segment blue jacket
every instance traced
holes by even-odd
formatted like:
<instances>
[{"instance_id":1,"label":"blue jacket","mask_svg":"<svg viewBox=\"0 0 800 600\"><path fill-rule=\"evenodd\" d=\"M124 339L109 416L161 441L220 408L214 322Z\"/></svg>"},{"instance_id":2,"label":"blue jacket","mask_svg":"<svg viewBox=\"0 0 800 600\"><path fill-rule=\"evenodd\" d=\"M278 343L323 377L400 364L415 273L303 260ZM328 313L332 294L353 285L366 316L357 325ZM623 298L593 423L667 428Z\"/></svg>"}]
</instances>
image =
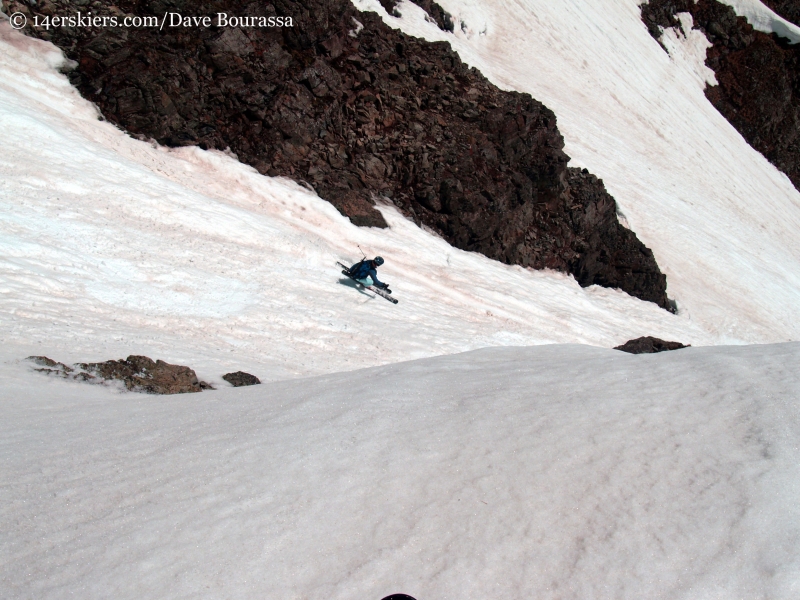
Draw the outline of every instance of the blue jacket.
<instances>
[{"instance_id":1,"label":"blue jacket","mask_svg":"<svg viewBox=\"0 0 800 600\"><path fill-rule=\"evenodd\" d=\"M351 275L356 279L365 279L368 275L377 287L385 287L386 285L379 280L377 276L377 272L372 260L364 260L351 266L349 270Z\"/></svg>"}]
</instances>

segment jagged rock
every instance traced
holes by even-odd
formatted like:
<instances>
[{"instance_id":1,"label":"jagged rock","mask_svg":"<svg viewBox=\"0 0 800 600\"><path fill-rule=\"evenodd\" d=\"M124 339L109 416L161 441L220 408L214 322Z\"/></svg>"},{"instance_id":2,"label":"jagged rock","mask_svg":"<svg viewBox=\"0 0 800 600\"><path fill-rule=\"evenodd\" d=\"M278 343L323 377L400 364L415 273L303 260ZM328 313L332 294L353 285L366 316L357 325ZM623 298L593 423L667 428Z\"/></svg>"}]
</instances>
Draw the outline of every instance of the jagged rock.
<instances>
[{"instance_id":1,"label":"jagged rock","mask_svg":"<svg viewBox=\"0 0 800 600\"><path fill-rule=\"evenodd\" d=\"M701 30L713 45L707 52L706 65L715 72L719 85L706 87L706 96L723 116L735 127L748 143L788 176L796 188L800 191L800 146L798 139L800 128L800 44L792 45L775 35L769 35L754 30L743 17L737 17L732 8L715 0L652 0L641 7L642 17L650 32L658 40L662 28L678 27L677 13L688 12L692 15L695 28ZM775 4L800 11L800 3L795 1Z\"/></svg>"},{"instance_id":2,"label":"jagged rock","mask_svg":"<svg viewBox=\"0 0 800 600\"><path fill-rule=\"evenodd\" d=\"M38 365L46 369L36 369L39 370L47 370L60 371L67 375L75 370L61 362L55 361L45 356L29 356L26 360L33 362Z\"/></svg>"},{"instance_id":3,"label":"jagged rock","mask_svg":"<svg viewBox=\"0 0 800 600\"><path fill-rule=\"evenodd\" d=\"M644 300L649 300L663 307L670 304L665 291L667 278L656 268L652 251L639 241L635 234L621 225L618 220L616 202L607 192L602 181L585 170L570 168L568 172L569 182L575 203L568 208L573 230L577 233L581 251L570 264L570 270L580 284L586 286L594 284L606 287L622 289Z\"/></svg>"},{"instance_id":4,"label":"jagged rock","mask_svg":"<svg viewBox=\"0 0 800 600\"><path fill-rule=\"evenodd\" d=\"M80 363L76 366L88 373L104 380L117 380L122 381L128 390L144 392L154 394L171 394L200 392L205 389L214 389L208 384L198 380L195 372L190 367L169 364L161 360L154 361L146 356L130 355L126 360L111 360L100 363Z\"/></svg>"},{"instance_id":5,"label":"jagged rock","mask_svg":"<svg viewBox=\"0 0 800 600\"><path fill-rule=\"evenodd\" d=\"M527 94L499 90L474 69L468 68L446 42L432 43L405 35L385 25L376 13L358 11L349 0L280 0L269 4L246 0L183 0L178 4L181 14L212 15L220 11L239 16L292 16L295 26L283 28L62 28L26 32L53 41L78 65L68 76L86 98L97 104L106 119L133 134L171 146L192 145L230 151L263 174L288 176L315 190L358 226L387 226L375 203L376 198L389 198L405 216L434 230L457 248L477 252L506 263L573 273L582 285L610 285L671 310L666 294L666 281L654 259L633 234L613 226L616 214L614 199L570 171L554 113ZM139 16L160 16L168 3L139 0L120 0L116 7L93 3L94 16L113 15L115 10ZM418 1L447 30L444 10L428 0ZM50 0L53 10L65 14L71 10L67 0ZM35 13L39 4L25 8Z\"/></svg>"},{"instance_id":6,"label":"jagged rock","mask_svg":"<svg viewBox=\"0 0 800 600\"><path fill-rule=\"evenodd\" d=\"M633 354L656 353L666 351L676 350L688 347L690 345L684 345L678 342L665 341L651 336L647 336L631 340L620 346L614 348L614 349Z\"/></svg>"},{"instance_id":7,"label":"jagged rock","mask_svg":"<svg viewBox=\"0 0 800 600\"><path fill-rule=\"evenodd\" d=\"M44 367L34 370L48 374L83 381L90 381L96 383L113 380L122 381L128 390L156 394L169 394L199 392L205 389L214 389L211 385L199 380L193 370L184 366L172 365L160 360L154 361L147 357L133 355L124 360L111 360L100 363L79 363L71 367L43 356L31 356L26 359ZM76 374L75 368L81 369Z\"/></svg>"},{"instance_id":8,"label":"jagged rock","mask_svg":"<svg viewBox=\"0 0 800 600\"><path fill-rule=\"evenodd\" d=\"M229 373L222 376L222 379L226 381L235 387L241 387L261 384L260 380L255 376L245 372L237 371L238 372Z\"/></svg>"},{"instance_id":9,"label":"jagged rock","mask_svg":"<svg viewBox=\"0 0 800 600\"><path fill-rule=\"evenodd\" d=\"M85 381L95 378L94 377L82 372L73 375L74 369L63 363L55 361L45 356L29 356L26 360L33 362L43 368L33 369L36 371L48 375Z\"/></svg>"}]
</instances>

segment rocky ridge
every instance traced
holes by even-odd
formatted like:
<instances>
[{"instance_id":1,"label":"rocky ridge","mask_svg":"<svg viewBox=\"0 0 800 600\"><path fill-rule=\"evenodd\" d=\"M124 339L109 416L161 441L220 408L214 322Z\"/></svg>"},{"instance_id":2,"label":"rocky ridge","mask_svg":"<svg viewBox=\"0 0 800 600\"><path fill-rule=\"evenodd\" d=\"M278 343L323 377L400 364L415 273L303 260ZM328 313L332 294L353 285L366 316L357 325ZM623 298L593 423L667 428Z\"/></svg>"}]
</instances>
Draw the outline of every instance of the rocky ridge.
<instances>
[{"instance_id":1,"label":"rocky ridge","mask_svg":"<svg viewBox=\"0 0 800 600\"><path fill-rule=\"evenodd\" d=\"M784 38L755 31L743 17L737 17L733 9L715 0L652 0L641 7L643 19L653 37L659 40L662 28L681 27L676 14L686 11L692 15L695 28L701 30L713 45L707 52L706 65L715 72L719 85L706 87L706 96L717 109L741 134L749 144L789 177L796 189L800 190L800 44L790 45ZM800 5L796 2L773 3L797 9Z\"/></svg>"},{"instance_id":2,"label":"rocky ridge","mask_svg":"<svg viewBox=\"0 0 800 600\"><path fill-rule=\"evenodd\" d=\"M500 91L475 70L466 67L447 43L428 43L391 29L374 13L360 13L348 0L276 0L270 4L246 0L121 0L115 5L79 0L41 0L34 6L10 1L6 10L44 16L62 15L91 9L96 16L160 16L169 11L185 15L292 16L293 27L259 29L244 27L82 28L26 29L27 33L54 42L78 65L68 76L86 98L97 104L106 119L136 136L172 146L193 145L231 151L264 174L288 176L312 188L358 226L386 226L381 214L374 207L376 198L389 198L408 218L432 228L453 245L509 264L571 272L582 285L603 284L674 311L666 293L666 281L650 250L616 220L616 204L599 179L582 170L570 169L554 113L527 94ZM446 31L446 15L434 2L418 1Z\"/></svg>"}]
</instances>

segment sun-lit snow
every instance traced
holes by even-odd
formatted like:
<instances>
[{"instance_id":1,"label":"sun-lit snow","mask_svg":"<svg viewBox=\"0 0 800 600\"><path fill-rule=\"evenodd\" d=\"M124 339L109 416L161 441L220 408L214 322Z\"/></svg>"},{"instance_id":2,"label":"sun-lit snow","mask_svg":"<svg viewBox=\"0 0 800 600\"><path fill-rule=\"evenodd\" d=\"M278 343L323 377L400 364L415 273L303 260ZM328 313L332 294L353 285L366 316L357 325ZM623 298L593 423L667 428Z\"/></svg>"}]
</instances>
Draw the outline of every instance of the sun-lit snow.
<instances>
[{"instance_id":1,"label":"sun-lit snow","mask_svg":"<svg viewBox=\"0 0 800 600\"><path fill-rule=\"evenodd\" d=\"M56 70L64 60L54 47L0 27L0 595L4 598L375 598L402 591L423 599L797 598L800 594L800 454L800 344L704 348L640 357L585 346L498 347L575 343L609 347L647 333L700 346L798 340L800 308L800 194L705 101L704 38L697 32L664 32L669 55L645 32L635 0L439 0L457 19L456 35L442 33L413 5L403 2L398 20L373 3L389 24L434 39L449 39L464 58L506 89L526 90L555 110L574 165L587 167L604 179L629 224L654 251L681 309L677 316L613 290L580 288L570 276L506 266L452 248L384 205L389 230L357 229L325 202L291 181L264 177L223 153L167 149L132 139L105 122ZM66 362L120 358L133 352L188 365L220 389L186 396L155 397L46 377L21 359L39 353ZM381 272L401 301L397 306L348 286L334 261L358 258L358 246L388 259ZM242 368L272 383L232 390L220 375Z\"/></svg>"},{"instance_id":2,"label":"sun-lit snow","mask_svg":"<svg viewBox=\"0 0 800 600\"><path fill-rule=\"evenodd\" d=\"M582 290L570 276L504 266L477 254L459 251L420 229L389 206L382 209L392 228L386 230L355 228L330 205L291 181L264 177L226 155L192 148L170 150L134 140L102 120L54 68L60 59L51 46L24 37L4 27L0 45L0 124L3 140L0 227L2 302L0 338L12 358L41 353L62 361L99 360L139 353L195 367L202 377L215 382L226 370L249 369L265 379L330 372L497 345L578 342L609 347L644 334L695 344L749 341L716 331L716 325L695 321L690 311L676 316L617 291L598 288ZM359 244L369 254L382 254L388 260L381 273L401 301L396 307L346 285L334 261L359 258ZM764 339L783 339L785 332L773 332Z\"/></svg>"},{"instance_id":3,"label":"sun-lit snow","mask_svg":"<svg viewBox=\"0 0 800 600\"><path fill-rule=\"evenodd\" d=\"M773 598L791 600L800 595L800 369L800 343L767 346L696 348L646 357L574 345L491 349L314 378L166 398L127 393L55 380L33 380L24 365L0 366L7 397L0 422L0 524L0 586L4 598L160 599L181 598L376 600L401 590L421 600Z\"/></svg>"},{"instance_id":4,"label":"sun-lit snow","mask_svg":"<svg viewBox=\"0 0 800 600\"><path fill-rule=\"evenodd\" d=\"M669 293L688 316L714 334L753 342L795 340L800 336L800 246L796 242L800 224L800 195L787 178L749 145L706 99L703 91L711 76L697 56L703 44L698 31L669 35L670 57L649 34L641 20L639 0L573 0L565 3L542 0L442 0L438 3L455 17L455 33L444 33L424 17L423 10L407 1L398 6L403 18L390 17L376 0L353 0L360 9L377 11L388 25L430 40L448 40L466 62L475 66L500 87L528 92L555 111L573 166L585 167L604 180L634 232L653 250L660 267L668 275Z\"/></svg>"},{"instance_id":5,"label":"sun-lit snow","mask_svg":"<svg viewBox=\"0 0 800 600\"><path fill-rule=\"evenodd\" d=\"M702 32L693 28L693 16L689 13L679 13L677 16L681 24L681 28L671 28L663 32L660 42L669 51L671 56L681 70L696 77L698 85L717 85L716 74L705 63L707 51L712 45Z\"/></svg>"},{"instance_id":6,"label":"sun-lit snow","mask_svg":"<svg viewBox=\"0 0 800 600\"><path fill-rule=\"evenodd\" d=\"M494 345L579 342L609 347L645 333L696 344L785 341L798 338L798 252L791 240L798 223L798 194L780 174L743 142L703 98L702 39L666 41L679 59L670 59L646 33L635 10L628 10L632 33L622 35L618 8L601 15L596 8L559 29L544 19L575 17L573 6L564 15L550 7L520 5L513 22L501 5L483 4L473 24L450 35L411 15L410 5L402 4L403 19L451 40L461 49L479 56L487 74L503 85L513 74L556 111L574 164L585 165L604 178L631 227L654 249L681 311L677 317L613 290L579 288L570 277L502 266L480 256L455 250L401 217L391 206L382 209L392 226L387 232L354 228L329 205L291 182L263 177L223 155L190 148L171 151L134 140L102 121L53 68L60 60L51 46L23 38L3 24L0 57L4 154L1 226L4 345L21 344L23 354L45 348L60 360L101 359L134 351L194 365L212 380L227 368L252 368L268 379L341 370ZM341 285L334 261L358 258L358 246L389 259L382 272L402 301L396 308ZM506 39L532 58L512 63L502 55L501 40L521 25L540 29L540 35ZM632 38L639 46L619 49ZM709 133L701 145L697 132Z\"/></svg>"},{"instance_id":7,"label":"sun-lit snow","mask_svg":"<svg viewBox=\"0 0 800 600\"><path fill-rule=\"evenodd\" d=\"M777 14L758 0L720 0L721 3L731 6L738 16L745 17L755 30L767 33L775 33L789 40L794 44L800 42L800 27L788 21Z\"/></svg>"}]
</instances>

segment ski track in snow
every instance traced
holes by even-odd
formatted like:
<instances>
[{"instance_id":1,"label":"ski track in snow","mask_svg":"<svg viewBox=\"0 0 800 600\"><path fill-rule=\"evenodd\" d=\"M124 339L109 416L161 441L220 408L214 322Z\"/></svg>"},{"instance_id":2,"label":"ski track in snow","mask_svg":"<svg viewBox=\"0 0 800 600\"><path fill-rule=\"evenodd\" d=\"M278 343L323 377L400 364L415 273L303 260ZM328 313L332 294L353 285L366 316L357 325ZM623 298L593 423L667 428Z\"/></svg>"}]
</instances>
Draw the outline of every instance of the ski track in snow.
<instances>
[{"instance_id":1,"label":"ski track in snow","mask_svg":"<svg viewBox=\"0 0 800 600\"><path fill-rule=\"evenodd\" d=\"M0 595L8 599L115 598L372 599L401 591L420 599L596 599L797 598L800 591L800 403L800 343L767 346L705 347L645 356L575 345L491 349L260 386L167 397L115 392L103 387L31 377L27 367L0 365L7 397L0 422L0 462L5 476L0 491Z\"/></svg>"}]
</instances>

